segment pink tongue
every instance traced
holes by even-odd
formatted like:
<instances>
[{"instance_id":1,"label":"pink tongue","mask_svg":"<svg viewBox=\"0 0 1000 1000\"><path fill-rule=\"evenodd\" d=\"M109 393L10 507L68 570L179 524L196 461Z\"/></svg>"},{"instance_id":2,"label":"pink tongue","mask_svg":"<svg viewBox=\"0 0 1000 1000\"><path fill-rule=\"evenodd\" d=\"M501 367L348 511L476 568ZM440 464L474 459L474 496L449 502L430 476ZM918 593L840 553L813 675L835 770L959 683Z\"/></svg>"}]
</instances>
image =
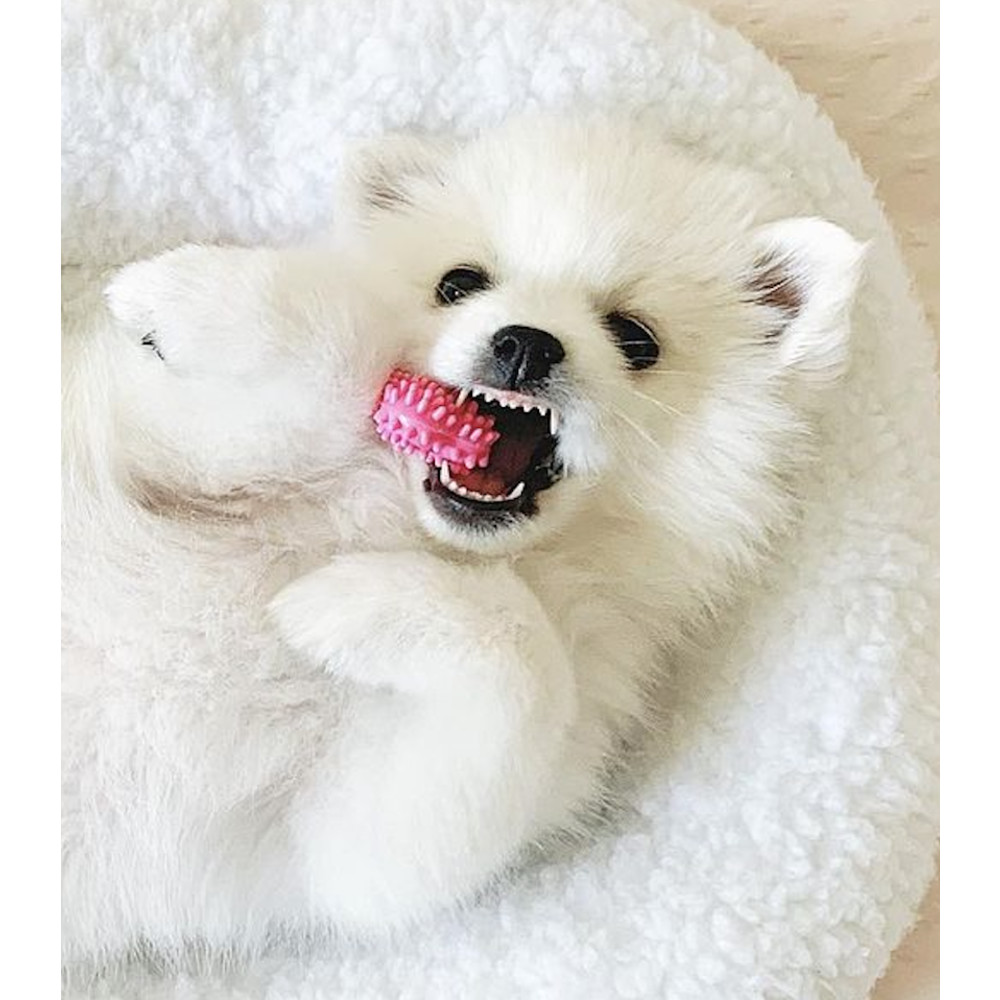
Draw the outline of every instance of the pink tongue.
<instances>
[{"instance_id":1,"label":"pink tongue","mask_svg":"<svg viewBox=\"0 0 1000 1000\"><path fill-rule=\"evenodd\" d=\"M491 449L488 465L484 468L467 469L463 467L451 469L452 478L458 484L482 494L503 496L511 492L525 476L539 440L538 434L519 435L514 428L509 428L502 433Z\"/></svg>"}]
</instances>

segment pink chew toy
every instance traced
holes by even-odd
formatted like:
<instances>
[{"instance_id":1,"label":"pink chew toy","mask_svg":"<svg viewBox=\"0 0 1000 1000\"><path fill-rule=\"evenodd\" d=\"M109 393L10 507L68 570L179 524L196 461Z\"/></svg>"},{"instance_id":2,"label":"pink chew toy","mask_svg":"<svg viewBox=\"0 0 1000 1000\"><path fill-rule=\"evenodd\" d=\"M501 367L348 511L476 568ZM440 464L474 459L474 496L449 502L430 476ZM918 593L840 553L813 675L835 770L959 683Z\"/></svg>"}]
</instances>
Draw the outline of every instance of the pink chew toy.
<instances>
[{"instance_id":1,"label":"pink chew toy","mask_svg":"<svg viewBox=\"0 0 1000 1000\"><path fill-rule=\"evenodd\" d=\"M492 445L499 438L492 416L479 414L476 401L466 397L460 402L458 389L445 386L426 376L417 376L398 369L391 373L385 384L373 417L378 435L399 453L419 455L425 462L439 466L444 462L470 470L487 466Z\"/></svg>"}]
</instances>

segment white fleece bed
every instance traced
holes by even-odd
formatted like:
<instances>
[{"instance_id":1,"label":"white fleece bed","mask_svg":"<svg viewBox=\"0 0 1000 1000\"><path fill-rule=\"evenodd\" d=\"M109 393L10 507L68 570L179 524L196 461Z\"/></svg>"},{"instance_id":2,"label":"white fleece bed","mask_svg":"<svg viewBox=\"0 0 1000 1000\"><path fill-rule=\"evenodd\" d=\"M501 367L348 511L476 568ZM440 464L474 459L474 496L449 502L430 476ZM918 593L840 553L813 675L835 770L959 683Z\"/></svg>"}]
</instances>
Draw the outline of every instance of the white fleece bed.
<instances>
[{"instance_id":1,"label":"white fleece bed","mask_svg":"<svg viewBox=\"0 0 1000 1000\"><path fill-rule=\"evenodd\" d=\"M909 923L933 872L937 825L937 395L932 339L871 186L809 99L748 43L671 0L394 0L66 0L64 7L64 263L120 262L184 241L285 242L329 225L328 194L345 138L408 127L464 133L530 106L646 110L672 137L722 158L751 164L787 185L806 211L825 215L871 243L868 274L855 316L855 357L841 405L827 421L803 529L742 607L717 647L672 665L670 726L631 798L634 807L588 847L523 875L498 898L390 946L326 948L303 961L276 954L245 969L160 977L145 969L67 996L266 1000L514 998L663 998L811 1000L865 997Z\"/></svg>"}]
</instances>

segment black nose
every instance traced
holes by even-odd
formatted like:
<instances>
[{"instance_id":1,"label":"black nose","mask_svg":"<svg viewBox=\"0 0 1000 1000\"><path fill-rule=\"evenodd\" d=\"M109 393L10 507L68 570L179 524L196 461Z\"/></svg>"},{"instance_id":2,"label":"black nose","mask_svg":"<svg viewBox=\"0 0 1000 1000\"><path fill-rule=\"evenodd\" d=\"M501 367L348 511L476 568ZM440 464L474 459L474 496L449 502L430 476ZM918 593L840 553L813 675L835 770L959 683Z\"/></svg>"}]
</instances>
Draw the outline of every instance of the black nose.
<instances>
[{"instance_id":1,"label":"black nose","mask_svg":"<svg viewBox=\"0 0 1000 1000\"><path fill-rule=\"evenodd\" d=\"M530 383L541 381L548 375L552 367L565 358L565 351L559 340L547 332L529 326L512 325L501 328L492 337L493 366L496 383L499 388L515 389Z\"/></svg>"}]
</instances>

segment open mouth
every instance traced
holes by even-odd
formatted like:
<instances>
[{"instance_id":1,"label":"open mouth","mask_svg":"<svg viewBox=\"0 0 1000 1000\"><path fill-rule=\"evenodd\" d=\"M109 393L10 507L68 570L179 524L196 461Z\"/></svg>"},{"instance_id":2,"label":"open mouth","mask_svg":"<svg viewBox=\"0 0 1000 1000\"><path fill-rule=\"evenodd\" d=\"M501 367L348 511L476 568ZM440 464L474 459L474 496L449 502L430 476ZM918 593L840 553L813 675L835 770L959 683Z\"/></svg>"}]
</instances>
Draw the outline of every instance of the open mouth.
<instances>
[{"instance_id":1,"label":"open mouth","mask_svg":"<svg viewBox=\"0 0 1000 1000\"><path fill-rule=\"evenodd\" d=\"M490 450L488 465L470 468L435 459L424 486L440 514L465 524L503 523L513 516L533 516L537 511L536 496L555 484L563 474L556 455L559 427L559 411L546 401L519 393L486 386L474 385L459 392L458 405L471 396L476 402L479 412L494 419L493 429L500 435Z\"/></svg>"}]
</instances>

